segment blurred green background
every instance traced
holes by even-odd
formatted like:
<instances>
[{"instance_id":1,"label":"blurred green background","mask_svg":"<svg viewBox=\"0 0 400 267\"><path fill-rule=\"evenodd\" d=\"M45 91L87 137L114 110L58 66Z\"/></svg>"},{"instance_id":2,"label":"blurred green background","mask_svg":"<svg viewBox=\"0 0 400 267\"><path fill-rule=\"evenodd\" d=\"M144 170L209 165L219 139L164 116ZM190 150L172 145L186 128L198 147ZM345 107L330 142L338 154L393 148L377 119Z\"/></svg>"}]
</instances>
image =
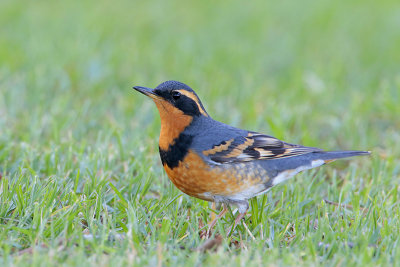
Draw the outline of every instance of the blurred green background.
<instances>
[{"instance_id":1,"label":"blurred green background","mask_svg":"<svg viewBox=\"0 0 400 267\"><path fill-rule=\"evenodd\" d=\"M346 195L349 203L368 203L393 219L377 245L384 253L373 253L341 248L329 253L323 250L309 257L318 245L318 237L311 235L309 246L299 241L291 244L286 251L257 242L258 256L237 254L232 259L228 243L215 255L192 254L186 250L176 252L175 245L193 248L201 243L197 236L185 242L185 231L178 227L167 234L166 229L150 228L157 233L167 235L166 240L182 240L169 247L154 233L154 239L148 240L149 229L139 231L136 247L144 246L142 262L136 258L136 262L149 264L159 259L156 252L159 247L170 265L188 257L196 264L232 260L232 264L247 257L289 264L297 263L300 255L306 264L328 261L337 265L343 257L353 262L366 263L373 258L379 263L392 263L400 254L395 248L396 237L383 245L386 236L398 235L397 185L399 180L400 132L400 5L395 1L211 1L25 1L0 0L0 172L2 177L0 218L3 235L0 245L4 263L79 263L91 255L118 251L119 246L114 243L99 245L94 242L87 245L84 237L74 238L81 229L82 221L75 221L78 214L87 212L97 214L104 212L103 205L118 207L115 190L120 190L120 198L126 197L125 209L119 208L115 220L103 225L97 220L99 229L125 233L133 231L128 206L134 209L149 207L174 199L180 192L171 186L161 168L158 153L159 118L154 104L130 88L135 85L153 87L166 80L178 80L188 84L197 92L211 117L226 123L276 136L289 142L330 149L349 149L372 150L374 157L355 160L354 164L340 163L317 172L320 177L354 177L347 183L330 185L335 189L327 189L328 180L309 191L312 202L311 210L319 209L322 196ZM313 179L304 175L268 196L287 205L303 201L301 194ZM177 217L174 206L184 213L188 206L174 202L149 220L156 224L171 217L174 226ZM192 205L193 217L206 219L209 211L207 204L182 195L183 202ZM59 240L69 245L80 244L79 249L56 259L49 259L50 248L58 246ZM38 252L34 248L33 260L25 253L18 253L43 243L49 248ZM275 243L282 244L286 224L277 225ZM366 230L376 224L379 217L364 218ZM353 192L358 191L359 181L362 185L361 199L354 200ZM189 223L187 236L192 236L198 226ZM355 241L363 234L351 228ZM327 223L334 237L338 229ZM287 262L281 260L281 253L289 254ZM111 256L102 263L110 263L115 259ZM124 264L125 254L121 254L120 264ZM378 191L382 193L377 200L373 200ZM161 194L161 199L149 196ZM5 182L10 189L6 195ZM124 241L122 247L131 246Z\"/></svg>"}]
</instances>

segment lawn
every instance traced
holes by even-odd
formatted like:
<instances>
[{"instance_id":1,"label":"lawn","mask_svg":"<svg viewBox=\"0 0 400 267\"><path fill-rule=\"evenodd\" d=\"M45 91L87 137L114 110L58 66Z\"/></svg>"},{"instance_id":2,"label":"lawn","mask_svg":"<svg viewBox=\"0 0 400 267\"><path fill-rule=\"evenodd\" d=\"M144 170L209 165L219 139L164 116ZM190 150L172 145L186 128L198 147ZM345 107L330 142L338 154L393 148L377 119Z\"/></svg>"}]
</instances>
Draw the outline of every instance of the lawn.
<instances>
[{"instance_id":1,"label":"lawn","mask_svg":"<svg viewBox=\"0 0 400 267\"><path fill-rule=\"evenodd\" d=\"M396 1L219 1L24 1L2 0L0 4L0 266L7 266L124 266L128 264L142 266L219 266L336 265L369 266L400 265L400 68L400 7ZM298 175L293 179L252 200L246 220L247 229L240 225L230 238L224 238L212 250L199 251L206 241L199 234L199 229L210 220L211 204L185 195L173 186L162 169L158 153L159 117L154 104L131 88L136 85L151 87L170 79L183 81L196 90L209 114L216 119L232 125L269 134L289 142L331 150L342 149L372 150L372 156L337 162ZM216 225L216 233L222 233L234 222L233 210Z\"/></svg>"}]
</instances>

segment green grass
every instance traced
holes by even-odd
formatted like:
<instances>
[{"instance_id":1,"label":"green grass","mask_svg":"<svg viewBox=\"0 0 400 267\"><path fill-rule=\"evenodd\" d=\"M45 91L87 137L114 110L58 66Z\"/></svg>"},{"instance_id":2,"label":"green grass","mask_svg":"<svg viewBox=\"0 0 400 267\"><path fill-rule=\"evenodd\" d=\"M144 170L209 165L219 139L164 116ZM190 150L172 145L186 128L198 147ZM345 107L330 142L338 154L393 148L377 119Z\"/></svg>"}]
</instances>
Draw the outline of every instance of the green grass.
<instances>
[{"instance_id":1,"label":"green grass","mask_svg":"<svg viewBox=\"0 0 400 267\"><path fill-rule=\"evenodd\" d=\"M399 206L400 156L400 31L400 9L397 1L254 1L247 3L240 1L22 1L2 0L0 4L0 230L0 265L44 266L67 265L125 266L129 263L152 266L199 265L255 266L266 265L349 265L368 266L400 264L400 215ZM330 149L348 149L373 150L373 156L338 162L302 174L252 201L246 222L255 239L241 226L214 251L200 252L195 250L205 242L198 235L200 222L209 222L211 204L184 195L172 185L161 168L157 145L160 124L156 108L152 102L131 89L132 85L153 86L170 78L185 82L197 91L207 110L214 118L233 125L270 134L290 142ZM215 228L222 233L234 220L229 214ZM325 199L340 205L328 204Z\"/></svg>"}]
</instances>

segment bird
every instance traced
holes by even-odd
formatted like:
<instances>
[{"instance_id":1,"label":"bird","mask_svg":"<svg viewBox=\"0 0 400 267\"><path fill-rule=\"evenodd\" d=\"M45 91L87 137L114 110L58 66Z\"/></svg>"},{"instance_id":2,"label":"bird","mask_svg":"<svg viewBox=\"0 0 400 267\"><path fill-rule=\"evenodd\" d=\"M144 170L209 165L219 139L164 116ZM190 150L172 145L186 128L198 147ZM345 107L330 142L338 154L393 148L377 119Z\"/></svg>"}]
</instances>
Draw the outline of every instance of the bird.
<instances>
[{"instance_id":1,"label":"bird","mask_svg":"<svg viewBox=\"0 0 400 267\"><path fill-rule=\"evenodd\" d=\"M192 88L181 82L171 80L163 82L154 88L136 86L132 88L154 100L159 112L161 123L161 129L159 139L159 152L162 165L168 177L179 190L190 196L211 202L222 204L222 210L209 225L209 231L213 228L218 220L229 210L228 206L235 205L238 209L238 214L233 224L228 231L228 236L242 220L249 208L249 199L265 193L275 186L287 180L302 171L318 167L338 159L356 156L369 155L371 151L324 151L323 149L287 143L269 135L237 128L215 120L208 114L198 96Z\"/></svg>"}]
</instances>

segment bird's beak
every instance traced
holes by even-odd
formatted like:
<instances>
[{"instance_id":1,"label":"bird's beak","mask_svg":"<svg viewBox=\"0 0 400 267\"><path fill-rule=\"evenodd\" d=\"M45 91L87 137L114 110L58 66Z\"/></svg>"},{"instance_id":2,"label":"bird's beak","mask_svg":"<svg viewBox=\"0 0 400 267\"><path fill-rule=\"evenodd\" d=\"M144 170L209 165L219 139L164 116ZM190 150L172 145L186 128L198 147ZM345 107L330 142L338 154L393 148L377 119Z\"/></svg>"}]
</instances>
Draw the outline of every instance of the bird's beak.
<instances>
[{"instance_id":1,"label":"bird's beak","mask_svg":"<svg viewBox=\"0 0 400 267\"><path fill-rule=\"evenodd\" d=\"M155 94L153 89L145 87L139 86L135 86L132 88L147 96L152 98L154 99L159 97Z\"/></svg>"}]
</instances>

